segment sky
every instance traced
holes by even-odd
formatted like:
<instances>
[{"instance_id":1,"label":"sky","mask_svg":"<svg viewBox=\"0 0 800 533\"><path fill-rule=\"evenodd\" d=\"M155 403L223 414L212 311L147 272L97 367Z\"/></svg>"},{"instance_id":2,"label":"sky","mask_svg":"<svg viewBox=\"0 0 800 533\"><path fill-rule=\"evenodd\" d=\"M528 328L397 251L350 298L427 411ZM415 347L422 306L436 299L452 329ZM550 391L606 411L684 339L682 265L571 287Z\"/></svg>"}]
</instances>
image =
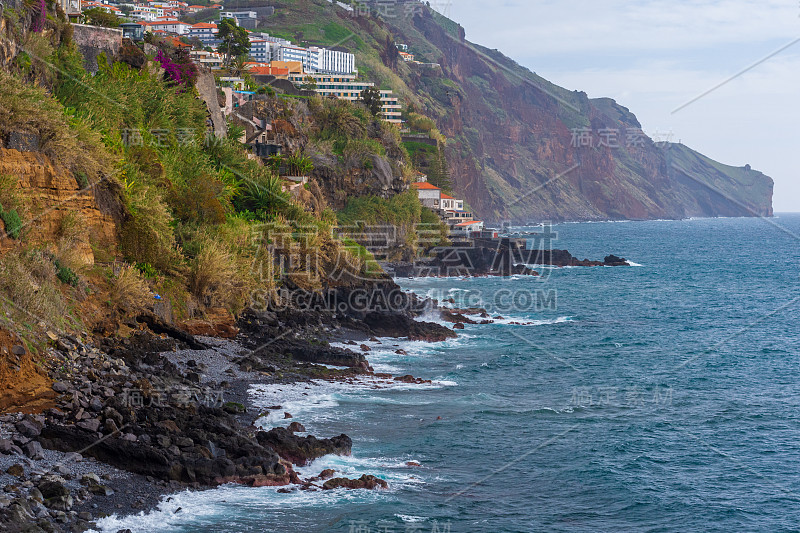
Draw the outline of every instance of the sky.
<instances>
[{"instance_id":1,"label":"sky","mask_svg":"<svg viewBox=\"0 0 800 533\"><path fill-rule=\"evenodd\" d=\"M591 97L611 97L635 113L643 128L655 140L681 142L722 163L737 166L747 164L775 179L774 208L776 212L800 212L800 4L800 0L677 0L665 1L635 0L432 0L430 5L462 25L469 41L496 49L545 78L568 89L585 91Z\"/></svg>"}]
</instances>

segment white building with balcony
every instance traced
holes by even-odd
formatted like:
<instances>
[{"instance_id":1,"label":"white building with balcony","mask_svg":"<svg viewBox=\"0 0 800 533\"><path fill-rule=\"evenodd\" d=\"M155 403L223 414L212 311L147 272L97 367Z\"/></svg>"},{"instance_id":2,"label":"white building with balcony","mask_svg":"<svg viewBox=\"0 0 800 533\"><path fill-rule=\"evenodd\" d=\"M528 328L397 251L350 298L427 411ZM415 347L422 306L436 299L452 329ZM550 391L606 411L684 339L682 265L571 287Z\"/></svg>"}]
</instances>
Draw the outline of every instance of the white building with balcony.
<instances>
[{"instance_id":1,"label":"white building with balcony","mask_svg":"<svg viewBox=\"0 0 800 533\"><path fill-rule=\"evenodd\" d=\"M305 85L308 77L313 79L316 85L315 91L323 97L334 97L354 102L361 100L361 92L368 87L373 87L375 83L355 80L355 75L335 75L305 72L289 74L289 80L299 86ZM401 115L401 107L398 100L391 90L380 89L381 103L380 116L388 122L399 124L402 122Z\"/></svg>"}]
</instances>

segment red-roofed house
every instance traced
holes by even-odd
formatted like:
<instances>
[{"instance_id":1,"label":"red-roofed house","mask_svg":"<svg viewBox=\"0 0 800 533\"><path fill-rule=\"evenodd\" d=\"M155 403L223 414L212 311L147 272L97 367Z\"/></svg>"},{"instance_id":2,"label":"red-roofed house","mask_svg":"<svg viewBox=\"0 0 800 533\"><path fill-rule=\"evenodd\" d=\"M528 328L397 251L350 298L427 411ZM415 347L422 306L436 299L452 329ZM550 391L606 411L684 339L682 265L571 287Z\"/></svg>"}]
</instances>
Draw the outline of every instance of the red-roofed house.
<instances>
[{"instance_id":1,"label":"red-roofed house","mask_svg":"<svg viewBox=\"0 0 800 533\"><path fill-rule=\"evenodd\" d=\"M455 198L444 193L441 193L440 198L441 201L440 206L441 209L447 211L463 210L463 201Z\"/></svg>"},{"instance_id":2,"label":"red-roofed house","mask_svg":"<svg viewBox=\"0 0 800 533\"><path fill-rule=\"evenodd\" d=\"M196 37L203 42L212 41L215 37L218 31L217 25L213 23L198 23L190 26L187 30L186 34L188 38Z\"/></svg>"},{"instance_id":3,"label":"red-roofed house","mask_svg":"<svg viewBox=\"0 0 800 533\"><path fill-rule=\"evenodd\" d=\"M269 75L274 76L277 78L288 79L289 72L289 68L283 68L268 66L255 65L248 67L248 72L252 75Z\"/></svg>"},{"instance_id":4,"label":"red-roofed house","mask_svg":"<svg viewBox=\"0 0 800 533\"><path fill-rule=\"evenodd\" d=\"M441 209L440 202L441 204L441 189L427 182L412 183L413 188L417 189L419 199L424 206L434 209Z\"/></svg>"},{"instance_id":5,"label":"red-roofed house","mask_svg":"<svg viewBox=\"0 0 800 533\"><path fill-rule=\"evenodd\" d=\"M463 234L468 236L474 233L478 233L482 231L484 226L483 221L476 221L472 221L462 222L455 225L452 230L454 233Z\"/></svg>"}]
</instances>

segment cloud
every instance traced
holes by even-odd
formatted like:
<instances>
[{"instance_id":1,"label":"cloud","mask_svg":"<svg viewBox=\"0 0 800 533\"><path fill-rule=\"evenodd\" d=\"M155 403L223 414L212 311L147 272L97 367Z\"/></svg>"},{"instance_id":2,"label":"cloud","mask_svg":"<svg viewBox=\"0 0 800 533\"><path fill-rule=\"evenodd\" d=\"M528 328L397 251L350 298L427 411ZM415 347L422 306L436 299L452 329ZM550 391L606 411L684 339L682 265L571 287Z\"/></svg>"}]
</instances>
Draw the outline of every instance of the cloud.
<instances>
[{"instance_id":1,"label":"cloud","mask_svg":"<svg viewBox=\"0 0 800 533\"><path fill-rule=\"evenodd\" d=\"M547 0L528 2L512 0L488 4L472 0L458 0L453 3L449 15L464 26L469 40L497 49L551 81L566 88L586 91L590 97L610 96L635 113L647 132L671 132L687 145L719 161L737 166L747 163L773 177L776 181L775 210L800 211L800 182L795 176L800 164L800 152L796 148L793 118L800 117L797 89L800 85L800 42L733 79L678 112L671 112L800 36L800 6L797 2L733 0L722 2L706 0L680 0L669 2L619 0L558 2Z\"/></svg>"}]
</instances>

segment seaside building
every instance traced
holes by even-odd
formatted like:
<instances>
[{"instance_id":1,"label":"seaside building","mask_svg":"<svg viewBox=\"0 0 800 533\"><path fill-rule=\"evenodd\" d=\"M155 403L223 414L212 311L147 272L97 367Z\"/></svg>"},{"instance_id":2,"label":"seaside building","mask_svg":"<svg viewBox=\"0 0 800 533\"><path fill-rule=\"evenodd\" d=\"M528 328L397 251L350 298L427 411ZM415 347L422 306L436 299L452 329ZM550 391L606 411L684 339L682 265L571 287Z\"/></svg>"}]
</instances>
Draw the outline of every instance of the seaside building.
<instances>
[{"instance_id":1,"label":"seaside building","mask_svg":"<svg viewBox=\"0 0 800 533\"><path fill-rule=\"evenodd\" d=\"M186 31L186 35L189 39L196 38L205 44L209 44L215 42L217 39L218 28L216 24L212 23L198 23L188 27Z\"/></svg>"},{"instance_id":2,"label":"seaside building","mask_svg":"<svg viewBox=\"0 0 800 533\"><path fill-rule=\"evenodd\" d=\"M479 234L483 231L484 223L481 221L467 221L456 224L452 229L451 227L451 232L456 235L462 235L467 237L472 236L475 234L481 235Z\"/></svg>"},{"instance_id":3,"label":"seaside building","mask_svg":"<svg viewBox=\"0 0 800 533\"><path fill-rule=\"evenodd\" d=\"M446 223L453 235L468 236L483 230L483 222L474 220L472 213L464 210L464 201L453 197L441 191L441 189L425 181L417 181L410 186L417 190L418 196L422 204L437 213L442 221Z\"/></svg>"},{"instance_id":4,"label":"seaside building","mask_svg":"<svg viewBox=\"0 0 800 533\"><path fill-rule=\"evenodd\" d=\"M234 20L238 26L247 29L255 29L257 25L257 11L221 11L219 17L220 21L226 18L229 18Z\"/></svg>"},{"instance_id":5,"label":"seaside building","mask_svg":"<svg viewBox=\"0 0 800 533\"><path fill-rule=\"evenodd\" d=\"M216 52L208 52L204 50L193 50L189 52L191 58L196 64L207 67L212 69L221 68L223 61L223 55Z\"/></svg>"},{"instance_id":6,"label":"seaside building","mask_svg":"<svg viewBox=\"0 0 800 533\"><path fill-rule=\"evenodd\" d=\"M270 62L272 57L271 50L271 46L274 44L262 39L250 39L250 50L249 55L254 61L266 63Z\"/></svg>"},{"instance_id":7,"label":"seaside building","mask_svg":"<svg viewBox=\"0 0 800 533\"><path fill-rule=\"evenodd\" d=\"M143 39L144 33L144 25L137 23L123 23L119 25L123 32L123 38L127 38L135 41L139 41Z\"/></svg>"},{"instance_id":8,"label":"seaside building","mask_svg":"<svg viewBox=\"0 0 800 533\"><path fill-rule=\"evenodd\" d=\"M154 32L158 31L158 30L179 35L183 35L187 33L188 29L191 25L182 21L174 20L163 20L165 21L147 22L141 23L146 26L145 31Z\"/></svg>"},{"instance_id":9,"label":"seaside building","mask_svg":"<svg viewBox=\"0 0 800 533\"><path fill-rule=\"evenodd\" d=\"M316 85L315 91L323 97L333 97L355 102L361 99L361 91L369 87L374 87L374 82L356 81L354 74L342 75L328 75L304 72L291 74L288 79L300 87L308 82L307 78L311 78ZM398 100L391 90L380 89L381 105L381 117L388 122L399 124L402 122L401 115L401 107Z\"/></svg>"},{"instance_id":10,"label":"seaside building","mask_svg":"<svg viewBox=\"0 0 800 533\"><path fill-rule=\"evenodd\" d=\"M441 207L441 196L442 194L441 189L427 182L418 182L411 185L417 190L419 199L424 206L432 209L439 210Z\"/></svg>"}]
</instances>

